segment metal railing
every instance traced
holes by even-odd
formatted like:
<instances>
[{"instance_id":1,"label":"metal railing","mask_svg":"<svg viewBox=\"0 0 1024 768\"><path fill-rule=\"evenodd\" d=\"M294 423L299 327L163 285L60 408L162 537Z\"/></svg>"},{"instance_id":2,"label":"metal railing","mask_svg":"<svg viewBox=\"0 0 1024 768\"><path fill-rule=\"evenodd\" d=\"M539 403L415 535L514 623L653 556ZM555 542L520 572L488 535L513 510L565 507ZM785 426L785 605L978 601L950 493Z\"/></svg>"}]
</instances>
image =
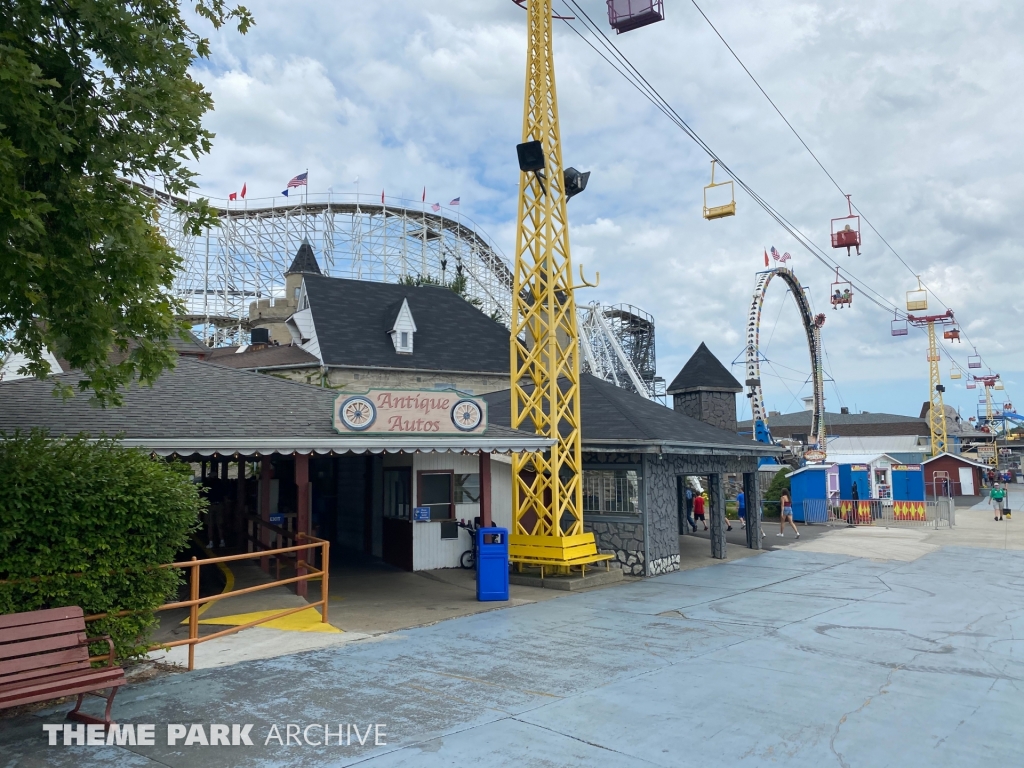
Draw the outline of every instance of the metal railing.
<instances>
[{"instance_id":1,"label":"metal railing","mask_svg":"<svg viewBox=\"0 0 1024 768\"><path fill-rule=\"evenodd\" d=\"M831 526L856 526L877 525L887 527L914 527L951 528L955 526L955 506L951 498L941 497L927 501L903 501L887 499L868 499L864 500L844 499L837 500L819 499L807 499L803 500L804 520L811 523L824 523Z\"/></svg>"},{"instance_id":2,"label":"metal railing","mask_svg":"<svg viewBox=\"0 0 1024 768\"><path fill-rule=\"evenodd\" d=\"M165 564L161 568L189 569L189 600L166 603L153 610L157 612L185 608L189 609L189 638L150 645L147 650L164 650L188 644L188 671L194 670L195 645L228 635L311 608L321 608L321 623L328 624L329 576L329 541L298 532L295 538L309 543L254 552L200 559L193 557L188 561ZM198 622L200 607L220 600L291 584L302 585L312 579L321 579L321 594L319 600L264 616L252 621L207 635L199 636ZM202 566L257 559L273 556L279 559L283 554L296 557L296 575L288 578L278 578L268 583L199 598L200 570ZM96 614L85 617L86 623L106 618L126 616L146 612L126 610L121 612ZM300 553L315 552L320 551L321 569L314 568Z\"/></svg>"}]
</instances>

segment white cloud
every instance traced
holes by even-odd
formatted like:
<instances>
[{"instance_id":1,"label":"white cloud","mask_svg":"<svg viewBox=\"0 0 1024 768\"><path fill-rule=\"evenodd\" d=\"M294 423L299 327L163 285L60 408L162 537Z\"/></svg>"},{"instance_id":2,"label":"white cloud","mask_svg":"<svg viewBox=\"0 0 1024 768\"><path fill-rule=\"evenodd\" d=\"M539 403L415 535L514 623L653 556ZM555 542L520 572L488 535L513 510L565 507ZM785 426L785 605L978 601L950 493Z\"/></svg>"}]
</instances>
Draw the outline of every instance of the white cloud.
<instances>
[{"instance_id":1,"label":"white cloud","mask_svg":"<svg viewBox=\"0 0 1024 768\"><path fill-rule=\"evenodd\" d=\"M1006 0L885 3L877 0L840 8L825 0L781 0L775 3L706 1L702 6L803 136L888 241L956 311L982 355L1009 380L1024 376L1018 333L1024 311L1018 274L1021 246L1016 213L1024 203L1024 162L1021 152L1024 5ZM362 190L416 197L425 184L429 200L461 196L465 213L480 221L508 255L513 251L516 184L514 145L520 140L525 43L523 11L509 2L278 3L250 2L258 24L245 38L225 30L211 35L214 55L197 73L217 100L208 124L217 134L213 154L200 162L205 192L222 196L247 181L251 197L276 195L289 177L309 167L313 191L350 189L357 174ZM702 339L727 364L740 352L751 288L766 245L787 249L816 306L829 315L823 335L838 390L828 384L830 408L842 403L872 410L917 413L928 387L923 333L893 339L887 314L858 294L853 309L834 312L825 304L834 275L804 251L742 193L736 218L707 223L700 217L701 193L710 169L703 153L561 24L554 34L565 162L593 173L588 190L570 205L574 254L589 274L601 271L601 288L580 293L580 301L632 302L656 316L660 373L670 380ZM829 219L845 212L845 203L691 5L669 2L667 21L613 39L643 73L742 177L817 243L827 243ZM776 365L807 372L806 346L793 304L774 283L764 313L763 341L774 331L769 354ZM888 299L899 304L915 279L865 226L863 256L835 258ZM780 407L800 394L802 375L791 371L766 385ZM973 413L975 393L950 386L949 400ZM970 349L945 345L963 363ZM587 11L601 14L604 3L588 2Z\"/></svg>"}]
</instances>

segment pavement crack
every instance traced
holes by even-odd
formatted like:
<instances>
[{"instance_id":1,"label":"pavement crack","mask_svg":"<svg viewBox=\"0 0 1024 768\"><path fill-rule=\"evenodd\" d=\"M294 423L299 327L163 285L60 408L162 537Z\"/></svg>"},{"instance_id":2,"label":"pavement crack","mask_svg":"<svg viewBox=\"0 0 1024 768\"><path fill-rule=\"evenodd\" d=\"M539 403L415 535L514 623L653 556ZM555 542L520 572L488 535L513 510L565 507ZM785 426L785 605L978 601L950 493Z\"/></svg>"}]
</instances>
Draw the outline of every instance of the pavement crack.
<instances>
[{"instance_id":1,"label":"pavement crack","mask_svg":"<svg viewBox=\"0 0 1024 768\"><path fill-rule=\"evenodd\" d=\"M601 744L594 742L526 720L522 720L517 717L511 717L511 719L529 726L539 728L554 734L601 750L613 754L622 756L630 759L631 764L635 764L638 760L650 765L658 765L658 763L654 763L638 757L634 754L630 754L616 750Z\"/></svg>"},{"instance_id":2,"label":"pavement crack","mask_svg":"<svg viewBox=\"0 0 1024 768\"><path fill-rule=\"evenodd\" d=\"M897 671L902 668L902 665L891 668L885 682L881 685L876 693L870 696L856 709L843 714L837 723L834 731L830 740L830 748L842 768L850 768L850 766L843 757L842 753L838 752L835 747L835 743L843 724L847 721L849 717L863 711L876 697L886 693L886 688L891 684L893 675Z\"/></svg>"}]
</instances>

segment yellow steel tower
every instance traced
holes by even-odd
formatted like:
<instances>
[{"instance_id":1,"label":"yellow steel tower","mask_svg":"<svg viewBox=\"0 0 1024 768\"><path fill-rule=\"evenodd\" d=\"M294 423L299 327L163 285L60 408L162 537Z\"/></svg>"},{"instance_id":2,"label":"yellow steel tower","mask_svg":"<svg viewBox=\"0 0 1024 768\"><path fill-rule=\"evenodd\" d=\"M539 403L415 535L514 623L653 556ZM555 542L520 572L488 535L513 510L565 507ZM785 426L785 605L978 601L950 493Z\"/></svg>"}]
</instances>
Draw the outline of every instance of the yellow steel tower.
<instances>
[{"instance_id":1,"label":"yellow steel tower","mask_svg":"<svg viewBox=\"0 0 1024 768\"><path fill-rule=\"evenodd\" d=\"M930 403L928 416L931 440L931 455L936 456L947 451L948 439L943 397L944 387L941 382L939 366L941 358L937 345L935 326L955 325L953 310L949 309L944 314L921 316L908 315L907 320L912 325L925 328L928 336L928 358L930 373ZM919 279L918 289L907 293L907 307L909 311L927 309L927 291L921 287Z\"/></svg>"},{"instance_id":2,"label":"yellow steel tower","mask_svg":"<svg viewBox=\"0 0 1024 768\"><path fill-rule=\"evenodd\" d=\"M552 0L529 0L526 4L528 41L523 129L520 150L520 178L511 329L511 427L526 428L556 440L548 452L513 458L513 528L509 541L512 561L562 568L608 558L597 553L593 535L583 533L578 343L566 207L567 195L560 141L552 44ZM524 150L534 161L524 163Z\"/></svg>"}]
</instances>

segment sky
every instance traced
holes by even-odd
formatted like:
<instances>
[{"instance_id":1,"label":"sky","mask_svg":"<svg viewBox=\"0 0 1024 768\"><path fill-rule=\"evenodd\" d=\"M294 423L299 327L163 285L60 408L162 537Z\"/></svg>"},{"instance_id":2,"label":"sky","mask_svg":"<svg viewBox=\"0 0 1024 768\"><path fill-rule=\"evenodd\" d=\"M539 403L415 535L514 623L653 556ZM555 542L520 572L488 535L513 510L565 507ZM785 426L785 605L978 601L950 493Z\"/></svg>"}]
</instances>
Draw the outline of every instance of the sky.
<instances>
[{"instance_id":1,"label":"sky","mask_svg":"<svg viewBox=\"0 0 1024 768\"><path fill-rule=\"evenodd\" d=\"M846 214L846 202L689 0L665 0L665 21L612 38L626 56L734 171L845 269L901 308L917 274L933 292L929 313L950 307L989 368L1002 376L1010 402L1023 384L1021 266L1024 239L1015 235L1024 209L1024 4L1010 0L880 2L702 0L700 6L836 180L909 266L909 270L866 225L861 256L827 248L831 218ZM514 146L521 141L525 54L525 12L509 0L337 2L247 0L257 23L246 36L194 23L212 42L212 55L193 69L216 102L205 123L216 133L212 152L196 163L201 193L220 198L246 184L250 198L278 195L289 178L308 168L311 192L359 190L417 199L425 186L428 201L461 197L462 211L484 227L506 255L513 253L518 172ZM670 382L702 340L741 381L746 318L757 270L763 269L765 248L784 250L817 311L825 312L826 408L917 414L929 393L926 335L890 336L891 315L856 294L852 308L836 311L827 306L835 276L737 188L737 216L710 222L701 217L702 192L710 177L710 158L566 26L556 21L554 43L565 164L593 172L587 190L569 205L572 256L601 286L577 292L577 302L632 303L656 318L658 373ZM777 280L769 288L762 317L763 387L767 407L785 412L799 409L810 391L808 350L794 301ZM946 400L966 417L977 413L977 391L949 379L950 353L964 367L973 345L941 342ZM578 0L608 32L604 0Z\"/></svg>"}]
</instances>

